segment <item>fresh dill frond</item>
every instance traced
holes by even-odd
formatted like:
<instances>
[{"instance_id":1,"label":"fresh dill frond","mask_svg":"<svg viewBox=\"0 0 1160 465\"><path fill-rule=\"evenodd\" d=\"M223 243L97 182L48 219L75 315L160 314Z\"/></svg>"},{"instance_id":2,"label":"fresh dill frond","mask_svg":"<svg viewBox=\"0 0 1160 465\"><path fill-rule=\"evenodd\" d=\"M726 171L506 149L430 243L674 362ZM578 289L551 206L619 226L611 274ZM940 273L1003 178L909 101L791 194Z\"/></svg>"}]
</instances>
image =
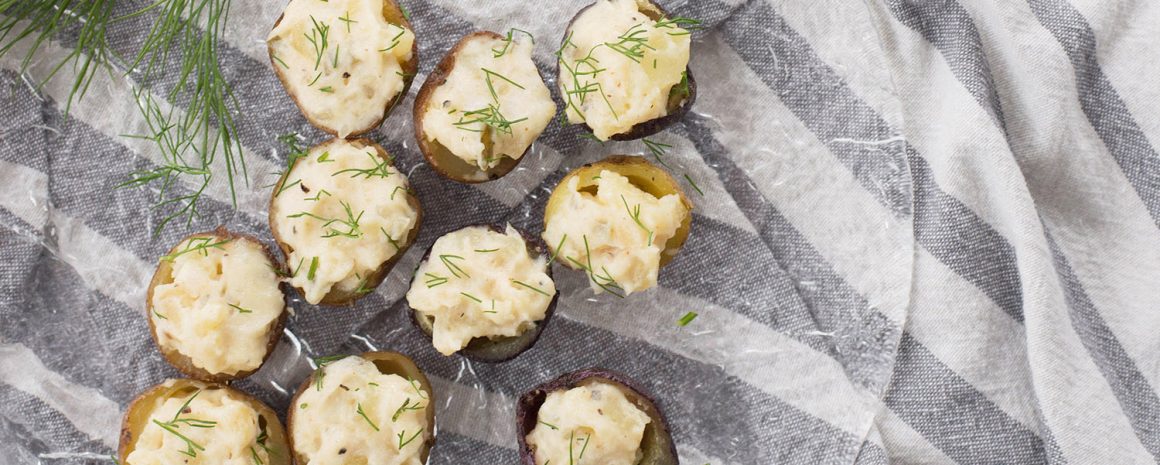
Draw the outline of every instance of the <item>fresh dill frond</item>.
<instances>
[{"instance_id":1,"label":"fresh dill frond","mask_svg":"<svg viewBox=\"0 0 1160 465\"><path fill-rule=\"evenodd\" d=\"M332 177L347 173L354 173L349 177L354 178L362 176L369 180L371 177L386 178L393 174L389 169L393 162L393 157L381 158L370 152L364 152L371 160L373 166L369 168L351 168L345 169L332 173Z\"/></svg>"},{"instance_id":2,"label":"fresh dill frond","mask_svg":"<svg viewBox=\"0 0 1160 465\"><path fill-rule=\"evenodd\" d=\"M654 231L647 227L640 218L641 211L640 204L636 204L633 208L630 208L625 197L621 194L622 201L626 210L631 219L643 230L648 234L646 245L652 245L654 235Z\"/></svg>"},{"instance_id":3,"label":"fresh dill frond","mask_svg":"<svg viewBox=\"0 0 1160 465\"><path fill-rule=\"evenodd\" d=\"M404 402L395 412L392 417L392 422L396 422L402 414L408 411L417 411L421 410L426 407L418 402L411 403L411 397L407 397Z\"/></svg>"},{"instance_id":4,"label":"fresh dill frond","mask_svg":"<svg viewBox=\"0 0 1160 465\"><path fill-rule=\"evenodd\" d=\"M665 161L663 157L666 155L666 150L672 148L672 145L653 141L647 138L643 138L642 141L653 156L659 163L666 167L671 168Z\"/></svg>"},{"instance_id":5,"label":"fresh dill frond","mask_svg":"<svg viewBox=\"0 0 1160 465\"><path fill-rule=\"evenodd\" d=\"M425 283L429 289L447 283L449 280L449 278L430 273L424 273L426 278Z\"/></svg>"},{"instance_id":6,"label":"fresh dill frond","mask_svg":"<svg viewBox=\"0 0 1160 465\"><path fill-rule=\"evenodd\" d=\"M157 207L179 206L156 227L157 233L173 219L185 216L187 226L198 214L197 204L214 175L225 175L233 205L237 205L237 177L241 177L248 184L245 162L234 115L242 113L224 74L218 52L225 30L231 0L159 0L134 14L157 8L160 12L145 38L135 58L128 68L139 72L141 82L149 82L167 67L172 51L178 51L179 63L171 87L164 98L170 102L184 102L184 114L179 115L175 106L164 112L152 95L143 88L135 90L135 97L149 131L138 137L154 141L165 160L162 167L147 173L134 175L123 186L136 186L158 181L162 184ZM202 184L193 194L175 195L169 191L175 178L189 174L199 178ZM219 152L224 166L215 168Z\"/></svg>"},{"instance_id":7,"label":"fresh dill frond","mask_svg":"<svg viewBox=\"0 0 1160 465\"><path fill-rule=\"evenodd\" d=\"M187 241L185 246L182 250L160 257L160 261L172 262L177 258L188 253L195 252L199 253L203 256L208 256L209 249L214 249L225 250L222 246L230 242L232 239L224 239L218 240L214 237L196 237Z\"/></svg>"},{"instance_id":8,"label":"fresh dill frond","mask_svg":"<svg viewBox=\"0 0 1160 465\"><path fill-rule=\"evenodd\" d=\"M450 260L455 259L461 260L465 259L461 256L447 254L439 255L439 258L447 269L451 272L454 277L459 278L470 278L470 276L457 265Z\"/></svg>"},{"instance_id":9,"label":"fresh dill frond","mask_svg":"<svg viewBox=\"0 0 1160 465\"><path fill-rule=\"evenodd\" d=\"M329 46L329 35L330 27L324 22L320 22L311 15L310 18L312 23L312 27L309 33L303 33L307 40L312 45L316 59L314 66L314 70L318 70L321 60Z\"/></svg>"},{"instance_id":10,"label":"fresh dill frond","mask_svg":"<svg viewBox=\"0 0 1160 465\"><path fill-rule=\"evenodd\" d=\"M511 281L512 283L529 289L545 296L551 297L551 294L549 294L543 290L518 280L512 279Z\"/></svg>"},{"instance_id":11,"label":"fresh dill frond","mask_svg":"<svg viewBox=\"0 0 1160 465\"><path fill-rule=\"evenodd\" d=\"M361 403L357 403L356 413L364 419L376 432L381 430L366 414L361 405Z\"/></svg>"},{"instance_id":12,"label":"fresh dill frond","mask_svg":"<svg viewBox=\"0 0 1160 465\"><path fill-rule=\"evenodd\" d=\"M512 125L529 119L527 117L516 119L518 120L508 120L501 112L498 106L490 103L487 107L475 110L467 111L463 112L458 122L452 123L459 129L474 132L482 132L484 129L478 129L468 126L477 123L481 123L493 129L498 133L513 134Z\"/></svg>"},{"instance_id":13,"label":"fresh dill frond","mask_svg":"<svg viewBox=\"0 0 1160 465\"><path fill-rule=\"evenodd\" d=\"M504 41L504 45L502 49L492 48L494 58L499 58L503 56L507 53L513 42L514 38L513 36L515 32L521 32L525 34L530 38L533 45L536 43L534 37L530 32L516 28L510 28L503 40Z\"/></svg>"},{"instance_id":14,"label":"fresh dill frond","mask_svg":"<svg viewBox=\"0 0 1160 465\"><path fill-rule=\"evenodd\" d=\"M422 432L421 428L414 433L409 439L404 440L405 431L400 431L397 436L399 441L398 446L398 450L400 450L404 447L409 444L417 438Z\"/></svg>"},{"instance_id":15,"label":"fresh dill frond","mask_svg":"<svg viewBox=\"0 0 1160 465\"><path fill-rule=\"evenodd\" d=\"M648 30L644 28L644 24L636 24L627 31L618 37L618 42L605 42L604 45L610 49L623 55L636 63L640 63L644 56L645 50L655 50L655 48L649 45L647 36Z\"/></svg>"},{"instance_id":16,"label":"fresh dill frond","mask_svg":"<svg viewBox=\"0 0 1160 465\"><path fill-rule=\"evenodd\" d=\"M43 47L55 36L62 33L75 31L74 43L68 54L54 65L46 76L41 77L36 89L40 89L55 77L66 65L71 64L73 80L63 113L68 116L73 102L83 98L97 72L103 70L112 74L113 70L111 64L116 57L107 40L108 25L138 13L131 13L123 17L114 17L113 12L117 0L93 0L81 2L73 0L0 0L0 57L18 49L17 44L29 38L31 44L23 54L19 72L24 75Z\"/></svg>"}]
</instances>

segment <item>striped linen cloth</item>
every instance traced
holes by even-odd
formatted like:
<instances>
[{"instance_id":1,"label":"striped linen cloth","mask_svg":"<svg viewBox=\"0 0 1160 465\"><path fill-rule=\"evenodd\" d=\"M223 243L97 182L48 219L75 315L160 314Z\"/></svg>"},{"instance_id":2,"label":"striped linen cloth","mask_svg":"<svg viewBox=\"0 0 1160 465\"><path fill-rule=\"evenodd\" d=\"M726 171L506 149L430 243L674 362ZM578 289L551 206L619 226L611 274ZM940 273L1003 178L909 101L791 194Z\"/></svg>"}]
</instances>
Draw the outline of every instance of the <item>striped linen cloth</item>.
<instances>
[{"instance_id":1,"label":"striped linen cloth","mask_svg":"<svg viewBox=\"0 0 1160 465\"><path fill-rule=\"evenodd\" d=\"M707 28L696 33L691 67L701 87L694 113L653 140L672 145L665 161L699 185L691 239L677 259L661 272L659 288L624 299L591 295L581 274L559 270L560 308L537 346L512 362L488 366L439 355L407 323L398 305L420 254L439 235L472 223L504 221L539 232L547 193L568 169L612 153L647 153L640 142L597 144L554 122L518 170L502 180L478 186L455 184L435 176L414 147L408 100L373 134L408 174L427 211L419 242L378 290L351 308L318 308L296 301L285 337L266 368L236 385L280 409L309 369L306 357L378 348L410 353L431 376L440 397L438 442L431 463L515 464L514 397L545 379L584 366L601 366L629 373L648 387L667 412L683 463L690 464L984 464L1143 464L1160 459L1160 125L1160 2L1142 0L690 0L661 2L673 13L703 20ZM270 186L286 155L275 136L297 130L313 144L324 138L301 117L271 71L263 41L284 1L236 0L220 57L243 109L239 122L251 180L233 209L224 183L211 185L198 220L149 234L164 214L152 209L154 188L113 190L129 171L154 167L161 155L149 143L121 136L144 133L127 78L100 76L66 121L59 112L70 85L65 78L35 93L29 83L71 50L66 36L23 78L14 54L0 66L0 464L110 464L122 409L138 392L177 373L162 360L148 334L143 295L158 256L187 233L225 226L269 239L265 210ZM417 84L457 39L471 30L519 27L536 35L536 60L548 78L565 21L588 1L403 0L413 19L423 57ZM150 21L144 17L117 24L109 34L117 51L134 51ZM701 315L684 329L675 323L688 310ZM172 82L161 80L152 89L161 96Z\"/></svg>"}]
</instances>

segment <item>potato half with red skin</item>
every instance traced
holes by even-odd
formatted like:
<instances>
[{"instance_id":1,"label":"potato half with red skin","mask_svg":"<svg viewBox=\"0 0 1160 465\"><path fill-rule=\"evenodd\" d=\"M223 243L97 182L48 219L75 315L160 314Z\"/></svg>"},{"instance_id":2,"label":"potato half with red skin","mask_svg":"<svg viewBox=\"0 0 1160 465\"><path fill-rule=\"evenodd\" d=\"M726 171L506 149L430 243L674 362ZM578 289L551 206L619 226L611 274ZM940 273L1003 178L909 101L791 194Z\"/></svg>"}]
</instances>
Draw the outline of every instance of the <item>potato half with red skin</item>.
<instances>
[{"instance_id":1,"label":"potato half with red skin","mask_svg":"<svg viewBox=\"0 0 1160 465\"><path fill-rule=\"evenodd\" d=\"M671 88L668 98L666 115L636 124L626 132L611 135L610 140L619 141L627 141L640 139L653 135L662 131L683 118L692 107L696 100L697 94L697 85L691 70L687 65L685 72L685 85ZM669 14L658 4L650 0L637 2L642 14L654 21L658 21L671 18ZM562 46L571 33L572 26L579 17L595 4L591 4L579 10L570 21L561 41ZM557 79L561 79L560 60L556 60L556 73ZM585 123L579 123L583 129L591 133L591 128Z\"/></svg>"},{"instance_id":2,"label":"potato half with red skin","mask_svg":"<svg viewBox=\"0 0 1160 465\"><path fill-rule=\"evenodd\" d=\"M534 327L517 336L497 338L478 337L471 340L466 347L456 352L470 360L487 363L500 363L513 359L534 345L553 315L559 298L558 292L553 295L542 320L538 321ZM515 227L525 242L529 255L547 257L549 253L546 244L539 237L531 235ZM407 304L407 299L402 299L404 307L411 315L411 320L415 327L424 333L429 340L433 335L433 323ZM474 225L478 227L484 227L501 234L506 234L506 225L490 224L492 225ZM429 258L434 243L425 253L420 263L426 262ZM551 266L547 266L546 274L552 279ZM411 286L420 278L413 276Z\"/></svg>"},{"instance_id":3,"label":"potato half with red skin","mask_svg":"<svg viewBox=\"0 0 1160 465\"><path fill-rule=\"evenodd\" d=\"M480 183L500 178L515 168L527 153L529 147L520 158L502 157L498 165L485 171L462 160L437 141L428 141L425 133L423 115L434 92L445 83L456 64L459 54L470 41L480 37L501 40L505 37L490 31L478 31L465 36L453 47L428 76L419 91L415 100L413 115L415 134L419 148L428 163L435 172L451 180L466 183ZM489 133L484 131L485 150L490 150L490 143L486 137Z\"/></svg>"},{"instance_id":4,"label":"potato half with red skin","mask_svg":"<svg viewBox=\"0 0 1160 465\"><path fill-rule=\"evenodd\" d=\"M603 170L612 171L628 178L632 185L658 198L672 194L678 195L681 203L688 212L682 220L674 235L666 242L661 254L659 265L663 267L673 260L688 238L691 227L693 205L680 187L679 183L666 171L639 156L621 155L612 155L600 161L582 166L573 170L561 180L553 190L545 208L545 221L564 205L568 193L563 191L573 177L579 177L578 190L595 194L597 186L593 179ZM557 261L571 268L576 269L575 265L566 260ZM552 244L548 244L553 254L558 253Z\"/></svg>"},{"instance_id":5,"label":"potato half with red skin","mask_svg":"<svg viewBox=\"0 0 1160 465\"><path fill-rule=\"evenodd\" d=\"M419 55L418 38L416 37L411 50L411 58L404 62L400 63L403 75L403 86L399 93L385 105L381 117L366 127L352 132L345 137L353 138L366 134L378 128L390 113L406 96L419 67ZM268 51L272 67L283 86L302 114L313 126L337 138L338 134L334 128L329 127L314 119L308 111L302 105L298 97L292 90L289 79L284 73L283 68L278 62L273 47L268 45ZM401 8L395 0L383 0L382 17L388 23L402 27L414 32L414 29ZM270 29L277 28L284 17L283 13Z\"/></svg>"},{"instance_id":6,"label":"potato half with red skin","mask_svg":"<svg viewBox=\"0 0 1160 465\"><path fill-rule=\"evenodd\" d=\"M212 382L226 382L244 378L256 372L272 353L280 340L287 314L283 300L284 308L279 317L266 334L266 349L262 363L257 367L231 374L227 373L212 373L195 365L189 357L172 347L162 346L155 323L152 317L147 317L152 338L166 361L184 375L197 380ZM216 231L192 234L180 240L167 254L171 256L180 252L180 248L190 240L201 237L231 241L237 240L251 242L259 246L276 274L284 274L279 262L265 245L255 237L249 235L231 232L220 226ZM146 299L147 315L153 315L155 311L153 303L154 290L157 286L169 283L172 267L172 262L160 259L158 266L149 284ZM282 282L278 287L284 294L287 286Z\"/></svg>"},{"instance_id":7,"label":"potato half with red skin","mask_svg":"<svg viewBox=\"0 0 1160 465\"><path fill-rule=\"evenodd\" d=\"M640 461L635 465L679 465L679 460L675 445L665 416L647 392L628 376L618 372L599 368L587 368L562 375L555 379L540 385L520 396L517 402L516 419L519 453L522 465L536 465L534 452L527 443L527 437L537 425L539 411L550 393L570 389L595 383L604 383L615 387L620 390L631 403L647 415L650 421L645 427L640 449L642 453Z\"/></svg>"},{"instance_id":8,"label":"potato half with red skin","mask_svg":"<svg viewBox=\"0 0 1160 465\"><path fill-rule=\"evenodd\" d=\"M435 444L435 411L436 399L434 389L422 370L418 367L412 359L398 352L384 351L375 351L355 355L371 362L377 367L380 373L397 375L401 377L416 380L427 395L427 403L424 409L427 420L427 435L429 439L424 442L421 456L421 462L426 463L431 451ZM299 398L306 390L311 388L320 371L326 369L324 364L318 368L299 385L291 402L287 415L288 435L290 448L297 464L305 465L309 462L296 451L294 444L295 413L299 407Z\"/></svg>"},{"instance_id":9,"label":"potato half with red skin","mask_svg":"<svg viewBox=\"0 0 1160 465\"><path fill-rule=\"evenodd\" d=\"M259 425L266 433L266 444L271 456L267 465L292 465L286 432L276 413L269 407L260 401L245 393L222 384L188 379L174 379L150 388L133 400L129 405L123 418L118 449L118 459L120 464L128 464L127 458L134 451L138 438L148 423L154 409L168 398L190 395L190 393L201 390L223 390L231 399L243 402L252 408L259 416Z\"/></svg>"},{"instance_id":10,"label":"potato half with red skin","mask_svg":"<svg viewBox=\"0 0 1160 465\"><path fill-rule=\"evenodd\" d=\"M405 192L408 202L416 213L416 223L403 240L398 242L398 249L394 255L366 277L365 289L373 289L382 283L393 267L409 249L418 236L423 217L423 212L417 196L411 192ZM285 259L289 261L294 248L283 240L278 228L278 222L286 217L275 206L275 200L294 169L302 159L298 158L281 176L271 194L268 211L268 223L274 238ZM318 303L321 305L338 306L350 304L370 293L333 289ZM382 160L391 160L390 155L379 145L368 139L356 139L346 141L357 148L372 148ZM333 139L318 145L330 144L338 139ZM297 289L299 294L305 296L305 292L301 289Z\"/></svg>"}]
</instances>

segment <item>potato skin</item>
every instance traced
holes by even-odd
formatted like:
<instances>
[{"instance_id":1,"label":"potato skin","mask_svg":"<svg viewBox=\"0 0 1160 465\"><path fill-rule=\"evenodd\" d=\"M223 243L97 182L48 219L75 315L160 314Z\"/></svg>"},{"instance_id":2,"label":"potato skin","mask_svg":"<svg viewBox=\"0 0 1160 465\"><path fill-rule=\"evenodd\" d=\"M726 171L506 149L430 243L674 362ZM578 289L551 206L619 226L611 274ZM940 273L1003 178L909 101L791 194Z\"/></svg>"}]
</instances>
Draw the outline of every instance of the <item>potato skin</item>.
<instances>
[{"instance_id":1,"label":"potato skin","mask_svg":"<svg viewBox=\"0 0 1160 465\"><path fill-rule=\"evenodd\" d=\"M448 179L463 183L481 183L497 179L507 174L515 168L531 148L526 149L519 159L504 157L496 167L486 171L470 165L453 154L436 141L426 140L423 122L423 112L436 89L445 84L457 61L458 55L467 44L478 38L501 40L506 37L490 31L478 31L466 35L449 51L428 76L421 87L414 102L413 117L415 135L420 150L426 160L435 172Z\"/></svg>"},{"instance_id":2,"label":"potato skin","mask_svg":"<svg viewBox=\"0 0 1160 465\"><path fill-rule=\"evenodd\" d=\"M650 136L662 131L683 118L692 107L696 100L697 94L697 86L691 69L687 66L685 71L687 80L688 94L685 98L674 102L670 95L670 100L666 115L650 120L638 123L626 132L612 135L609 140L618 141L628 141L635 140ZM638 6L642 7L642 13L656 22L670 16L659 4L651 0L647 0L644 5L638 0ZM577 12L569 22L561 43L569 37L572 26L578 18L595 4L590 4ZM560 80L560 61L556 60L556 77ZM592 132L591 127L585 123L580 123L579 126L588 132ZM567 99L562 97L566 104ZM568 108L565 104L565 113Z\"/></svg>"},{"instance_id":3,"label":"potato skin","mask_svg":"<svg viewBox=\"0 0 1160 465\"><path fill-rule=\"evenodd\" d=\"M159 259L159 264L149 284L146 299L147 318L152 338L166 361L184 375L197 380L209 382L222 383L248 377L259 369L271 355L280 340L287 316L285 296L287 285L281 282L278 287L283 294L283 311L270 330L267 336L266 352L261 363L257 368L232 374L222 373L212 373L194 365L191 359L173 348L165 347L161 345L156 326L151 315L154 311L153 304L153 294L156 287L165 283L165 277L169 275L173 264ZM228 231L224 226L219 226L215 231L192 234L180 240L167 254L175 254L179 247L191 239L201 237L212 237L219 240L236 240L249 241L259 245L275 271L281 275L283 271L280 263L263 243L253 236Z\"/></svg>"},{"instance_id":4,"label":"potato skin","mask_svg":"<svg viewBox=\"0 0 1160 465\"><path fill-rule=\"evenodd\" d=\"M346 138L350 139L357 138L378 128L390 113L407 95L417 72L419 64L419 56L418 37L417 34L411 52L411 59L400 64L403 72L403 87L400 91L385 107L381 117L367 127L350 133ZM268 53L273 70L287 92L304 117L315 127L335 137L338 137L337 131L322 124L311 117L304 109L296 94L290 91L289 82L276 60L273 48L268 45ZM382 16L389 23L401 26L414 32L414 29L395 0L383 0ZM277 27L283 19L284 13L275 22L271 30Z\"/></svg>"},{"instance_id":5,"label":"potato skin","mask_svg":"<svg viewBox=\"0 0 1160 465\"><path fill-rule=\"evenodd\" d=\"M282 454L272 454L270 465L291 465L286 432L276 413L269 407L252 396L223 384L187 379L174 379L171 386L161 383L150 388L131 401L124 415L119 436L118 459L120 464L127 464L127 457L133 452L136 440L152 412L151 405L155 400L189 390L221 389L226 391L231 398L244 402L249 405L265 420L268 438L268 444L272 444L272 451L282 451Z\"/></svg>"},{"instance_id":6,"label":"potato skin","mask_svg":"<svg viewBox=\"0 0 1160 465\"><path fill-rule=\"evenodd\" d=\"M398 352L384 351L368 352L356 355L375 364L381 373L413 378L419 382L422 390L427 394L428 403L425 409L427 414L429 439L425 441L421 461L425 464L436 441L435 418L435 409L436 399L434 390L428 379L423 372L412 359ZM299 385L289 405L287 415L288 443L294 459L298 465L308 465L308 461L297 453L293 440L294 435L295 413L299 408L299 398L303 392L311 387L317 373L324 368L319 367Z\"/></svg>"},{"instance_id":7,"label":"potato skin","mask_svg":"<svg viewBox=\"0 0 1160 465\"><path fill-rule=\"evenodd\" d=\"M660 266L663 267L673 260L688 238L691 228L693 205L680 187L679 183L666 171L639 156L621 155L611 155L603 160L582 166L573 170L561 180L553 190L545 207L544 221L553 215L563 204L567 194L564 189L570 179L574 177L580 177L579 188L590 184L591 178L603 170L612 171L629 178L632 184L658 198L671 194L678 194L681 203L688 212L682 220L673 237L667 241L660 257ZM576 270L574 265L566 261L559 261L564 265ZM551 249L552 254L558 252ZM549 243L549 247L556 246Z\"/></svg>"},{"instance_id":8,"label":"potato skin","mask_svg":"<svg viewBox=\"0 0 1160 465\"><path fill-rule=\"evenodd\" d=\"M649 416L650 422L645 429L641 445L643 455L638 465L679 465L679 459L665 416L645 389L625 374L600 368L586 368L559 376L555 379L542 384L525 393L517 400L516 413L516 425L518 436L518 450L522 465L535 465L534 452L527 443L527 437L538 423L538 413L548 394L555 391L566 390L597 382L608 383L620 389L633 404Z\"/></svg>"},{"instance_id":9,"label":"potato skin","mask_svg":"<svg viewBox=\"0 0 1160 465\"><path fill-rule=\"evenodd\" d=\"M500 363L512 360L535 345L554 313L559 299L558 290L552 297L543 320L537 322L536 326L517 336L501 338L493 341L485 337L472 339L467 346L456 353L472 361L487 363ZM513 226L522 236L526 244L528 253L534 256L549 256L548 247L541 239ZM404 297L402 301L404 310L410 313L412 324L429 339L433 337L432 330L418 311L412 308ZM479 224L465 227L484 227L502 234L506 233L506 225L494 224ZM423 263L429 259L434 243L432 243L418 263ZM553 278L551 267L547 267L548 278ZM411 286L420 278L416 275L412 277Z\"/></svg>"},{"instance_id":10,"label":"potato skin","mask_svg":"<svg viewBox=\"0 0 1160 465\"><path fill-rule=\"evenodd\" d=\"M417 238L422 224L423 212L418 197L410 192L406 192L408 202L416 212L416 224L408 234L403 241L399 241L399 251L367 277L366 288L371 289L377 288L389 273L393 267L409 249ZM268 223L275 240L285 260L289 261L292 248L284 242L276 226L283 217L277 210L274 202L279 191L301 159L299 159L283 173L275 185L270 197L268 212ZM332 289L319 303L319 305L338 306L349 305L368 294ZM361 149L369 147L374 149L380 158L387 160L391 157L381 146L368 139L354 139L346 141ZM329 144L340 139L335 138L324 142L311 148ZM301 296L305 296L305 292L299 288L294 288Z\"/></svg>"}]
</instances>

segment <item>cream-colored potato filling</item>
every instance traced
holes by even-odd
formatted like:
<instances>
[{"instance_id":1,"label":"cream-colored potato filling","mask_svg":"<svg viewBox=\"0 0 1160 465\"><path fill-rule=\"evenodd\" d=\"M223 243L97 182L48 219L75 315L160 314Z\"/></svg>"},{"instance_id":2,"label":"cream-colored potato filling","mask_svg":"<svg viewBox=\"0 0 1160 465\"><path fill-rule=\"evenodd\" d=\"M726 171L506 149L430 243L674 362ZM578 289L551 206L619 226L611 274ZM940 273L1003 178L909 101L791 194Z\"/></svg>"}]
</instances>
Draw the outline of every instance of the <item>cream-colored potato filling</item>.
<instances>
[{"instance_id":1,"label":"cream-colored potato filling","mask_svg":"<svg viewBox=\"0 0 1160 465\"><path fill-rule=\"evenodd\" d=\"M648 415L630 402L618 388L606 383L599 382L562 391L549 393L539 411L536 427L526 436L527 443L533 450L536 465L567 464L635 465L641 457L641 444L646 425L651 421Z\"/></svg>"},{"instance_id":2,"label":"cream-colored potato filling","mask_svg":"<svg viewBox=\"0 0 1160 465\"><path fill-rule=\"evenodd\" d=\"M553 280L547 274L547 257L529 255L526 243L520 233L509 225L503 234L481 226L468 227L440 237L433 246L428 259L420 265L407 296L408 304L426 318L432 319L433 344L443 355L450 355L465 347L473 338L518 336L543 320L556 290Z\"/></svg>"},{"instance_id":3,"label":"cream-colored potato filling","mask_svg":"<svg viewBox=\"0 0 1160 465\"><path fill-rule=\"evenodd\" d=\"M386 21L382 15L384 0L291 0L280 22L270 33L267 40L271 50L272 63L284 77L284 82L307 117L343 137L368 129L381 118L388 103L404 89L404 72L401 64L412 59L412 47L415 37L411 30Z\"/></svg>"},{"instance_id":4,"label":"cream-colored potato filling","mask_svg":"<svg viewBox=\"0 0 1160 465\"><path fill-rule=\"evenodd\" d=\"M169 270L152 292L150 317L161 347L173 349L189 358L193 365L213 374L233 374L258 368L267 355L269 335L285 308L284 298L272 263L261 244L245 238L221 238L210 235L201 235L185 240L168 255L161 259L162 271Z\"/></svg>"}]
</instances>

